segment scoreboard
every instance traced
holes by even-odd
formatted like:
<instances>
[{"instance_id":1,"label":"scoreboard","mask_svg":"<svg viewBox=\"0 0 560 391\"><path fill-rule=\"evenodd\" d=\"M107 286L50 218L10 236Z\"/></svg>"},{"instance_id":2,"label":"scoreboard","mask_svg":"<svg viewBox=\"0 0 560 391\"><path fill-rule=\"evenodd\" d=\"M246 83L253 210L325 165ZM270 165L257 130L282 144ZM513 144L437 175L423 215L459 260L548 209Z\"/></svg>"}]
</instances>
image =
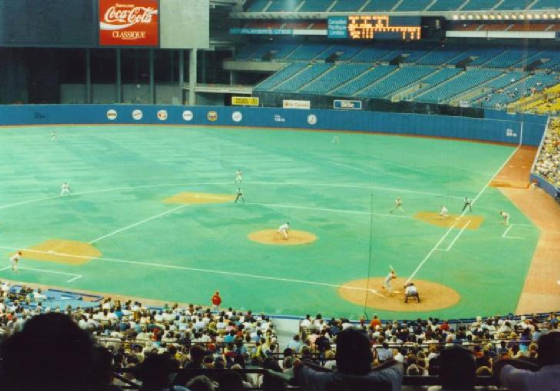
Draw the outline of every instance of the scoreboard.
<instances>
[{"instance_id":1,"label":"scoreboard","mask_svg":"<svg viewBox=\"0 0 560 391\"><path fill-rule=\"evenodd\" d=\"M343 38L355 40L389 39L398 40L419 40L421 37L421 17L393 17L386 15L349 15L351 16L333 17L328 17L328 38Z\"/></svg>"}]
</instances>

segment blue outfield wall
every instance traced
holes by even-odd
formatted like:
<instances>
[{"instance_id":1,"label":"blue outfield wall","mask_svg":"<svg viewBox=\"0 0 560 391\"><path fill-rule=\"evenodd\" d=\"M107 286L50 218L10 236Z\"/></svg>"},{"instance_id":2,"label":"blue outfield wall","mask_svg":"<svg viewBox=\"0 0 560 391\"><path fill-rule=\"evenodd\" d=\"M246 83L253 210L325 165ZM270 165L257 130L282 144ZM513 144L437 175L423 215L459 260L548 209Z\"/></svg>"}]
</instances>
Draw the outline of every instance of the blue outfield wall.
<instances>
[{"instance_id":1,"label":"blue outfield wall","mask_svg":"<svg viewBox=\"0 0 560 391\"><path fill-rule=\"evenodd\" d=\"M378 132L392 134L403 134L452 138L518 144L523 130L523 144L539 146L546 125L546 117L530 115L511 115L501 112L488 112L486 118L479 118L386 112L326 110L306 110L273 108L241 107L132 105L0 105L0 125L80 124L163 124L186 125L259 127Z\"/></svg>"}]
</instances>

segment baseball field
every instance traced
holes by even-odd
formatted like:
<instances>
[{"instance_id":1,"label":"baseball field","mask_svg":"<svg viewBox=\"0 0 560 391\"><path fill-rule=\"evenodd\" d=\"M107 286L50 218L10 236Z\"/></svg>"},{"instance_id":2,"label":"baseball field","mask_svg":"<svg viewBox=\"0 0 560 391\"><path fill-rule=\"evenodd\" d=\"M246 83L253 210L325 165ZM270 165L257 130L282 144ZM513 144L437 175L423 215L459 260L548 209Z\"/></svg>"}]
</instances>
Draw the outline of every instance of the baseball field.
<instances>
[{"instance_id":1,"label":"baseball field","mask_svg":"<svg viewBox=\"0 0 560 391\"><path fill-rule=\"evenodd\" d=\"M404 319L431 316L450 318L515 312L540 232L510 200L489 183L515 152L515 147L483 143L372 134L160 126L47 126L43 127L7 127L0 129L0 258L0 278L52 286L176 302L206 304L214 291L219 290L226 306L274 314L320 313L355 319L374 312L383 317ZM403 283L411 280L419 287L421 302L403 303ZM398 275L390 292L381 285L392 266ZM275 230L286 221L291 225L289 240L283 240ZM13 273L8 258L20 249L24 255ZM63 182L69 182L71 195L59 196ZM462 210L465 196L473 201L472 210ZM235 184L235 171L243 171L243 182ZM402 198L402 210L393 210L395 198ZM501 209L511 216L507 226L499 213ZM234 201L239 186L246 201ZM450 216L438 216L442 205L448 208Z\"/></svg>"}]
</instances>

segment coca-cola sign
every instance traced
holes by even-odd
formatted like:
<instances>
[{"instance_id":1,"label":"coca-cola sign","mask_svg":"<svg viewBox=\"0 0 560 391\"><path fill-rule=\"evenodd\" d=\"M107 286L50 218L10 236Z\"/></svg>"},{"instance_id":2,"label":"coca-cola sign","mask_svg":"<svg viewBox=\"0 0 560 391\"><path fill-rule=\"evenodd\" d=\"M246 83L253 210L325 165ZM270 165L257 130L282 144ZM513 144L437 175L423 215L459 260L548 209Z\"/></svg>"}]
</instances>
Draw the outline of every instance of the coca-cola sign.
<instances>
[{"instance_id":1,"label":"coca-cola sign","mask_svg":"<svg viewBox=\"0 0 560 391\"><path fill-rule=\"evenodd\" d=\"M159 5L158 0L126 0L122 1L114 0L99 0L99 11L100 45L105 46L158 46L159 42L158 31L158 21Z\"/></svg>"}]
</instances>

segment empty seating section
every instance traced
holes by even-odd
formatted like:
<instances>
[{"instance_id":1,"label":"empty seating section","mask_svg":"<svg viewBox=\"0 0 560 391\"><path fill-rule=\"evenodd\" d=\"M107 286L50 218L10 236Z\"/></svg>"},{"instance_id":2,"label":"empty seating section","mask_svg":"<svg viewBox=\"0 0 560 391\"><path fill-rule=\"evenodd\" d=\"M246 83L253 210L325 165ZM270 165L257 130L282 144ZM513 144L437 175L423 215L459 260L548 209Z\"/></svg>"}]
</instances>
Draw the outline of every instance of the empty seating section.
<instances>
[{"instance_id":1,"label":"empty seating section","mask_svg":"<svg viewBox=\"0 0 560 391\"><path fill-rule=\"evenodd\" d=\"M413 49L404 49L402 54L405 58L404 62L409 63L415 63L420 59L427 55L430 50L425 48L415 48Z\"/></svg>"},{"instance_id":2,"label":"empty seating section","mask_svg":"<svg viewBox=\"0 0 560 391\"><path fill-rule=\"evenodd\" d=\"M542 54L541 58L544 60L542 64L538 65L538 68L544 68L553 70L560 71L560 52L556 51L548 50L542 52Z\"/></svg>"},{"instance_id":3,"label":"empty seating section","mask_svg":"<svg viewBox=\"0 0 560 391\"><path fill-rule=\"evenodd\" d=\"M456 57L460 56L465 51L458 49L451 49L439 48L432 51L425 56L419 59L416 63L422 65L442 65L452 61Z\"/></svg>"},{"instance_id":4,"label":"empty seating section","mask_svg":"<svg viewBox=\"0 0 560 391\"><path fill-rule=\"evenodd\" d=\"M422 11L426 9L432 2L432 0L403 0L398 6L395 10L396 11Z\"/></svg>"},{"instance_id":5,"label":"empty seating section","mask_svg":"<svg viewBox=\"0 0 560 391\"><path fill-rule=\"evenodd\" d=\"M496 0L469 0L469 2L460 10L463 11L486 10L490 10L491 9L496 5L498 1Z\"/></svg>"},{"instance_id":6,"label":"empty seating section","mask_svg":"<svg viewBox=\"0 0 560 391\"><path fill-rule=\"evenodd\" d=\"M306 70L304 70L279 85L273 89L273 91L280 92L284 92L291 93L295 92L308 83L329 69L333 64L319 63L308 66Z\"/></svg>"},{"instance_id":7,"label":"empty seating section","mask_svg":"<svg viewBox=\"0 0 560 391\"><path fill-rule=\"evenodd\" d=\"M334 45L326 50L316 57L316 59L326 59L332 55L338 54L338 60L346 60L352 58L355 54L359 52L361 48L356 46L342 45Z\"/></svg>"},{"instance_id":8,"label":"empty seating section","mask_svg":"<svg viewBox=\"0 0 560 391\"><path fill-rule=\"evenodd\" d=\"M267 10L267 12L294 12L299 6L301 2L300 0L273 0L272 4L271 4Z\"/></svg>"},{"instance_id":9,"label":"empty seating section","mask_svg":"<svg viewBox=\"0 0 560 391\"><path fill-rule=\"evenodd\" d=\"M454 96L470 89L487 81L499 75L502 72L495 70L472 69L467 71L458 77L431 90L417 97L418 101L433 103L437 103L444 102L450 99Z\"/></svg>"},{"instance_id":10,"label":"empty seating section","mask_svg":"<svg viewBox=\"0 0 560 391\"><path fill-rule=\"evenodd\" d=\"M524 59L527 59L536 54L534 50L510 49L492 59L484 64L485 67L494 68L505 68L510 67L522 61L525 63Z\"/></svg>"},{"instance_id":11,"label":"empty seating section","mask_svg":"<svg viewBox=\"0 0 560 391\"><path fill-rule=\"evenodd\" d=\"M372 47L363 49L352 58L352 62L371 62L380 61L387 58L391 52L396 54L393 49L385 48L380 48Z\"/></svg>"},{"instance_id":12,"label":"empty seating section","mask_svg":"<svg viewBox=\"0 0 560 391\"><path fill-rule=\"evenodd\" d=\"M327 10L329 6L333 3L334 0L305 0L302 6L299 10L299 12L323 12Z\"/></svg>"},{"instance_id":13,"label":"empty seating section","mask_svg":"<svg viewBox=\"0 0 560 391\"><path fill-rule=\"evenodd\" d=\"M481 65L491 60L505 51L505 49L501 48L487 48L483 49L475 49L468 52L466 56L474 57L474 60L468 65Z\"/></svg>"},{"instance_id":14,"label":"empty seating section","mask_svg":"<svg viewBox=\"0 0 560 391\"><path fill-rule=\"evenodd\" d=\"M262 44L260 45L252 45L253 51L250 56L250 59L255 60L261 60L263 56L270 54L272 59L281 59L285 57L295 50L298 45L296 44Z\"/></svg>"},{"instance_id":15,"label":"empty seating section","mask_svg":"<svg viewBox=\"0 0 560 391\"><path fill-rule=\"evenodd\" d=\"M453 11L458 9L466 0L438 0L427 10L430 11Z\"/></svg>"},{"instance_id":16,"label":"empty seating section","mask_svg":"<svg viewBox=\"0 0 560 391\"><path fill-rule=\"evenodd\" d=\"M367 0L337 0L336 4L333 7L330 11L333 12L350 12L357 11L363 6L366 1Z\"/></svg>"},{"instance_id":17,"label":"empty seating section","mask_svg":"<svg viewBox=\"0 0 560 391\"><path fill-rule=\"evenodd\" d=\"M412 98L415 96L419 95L425 91L436 86L441 83L459 74L462 70L458 68L444 68L439 71L427 77L420 82L420 88L413 93L410 97Z\"/></svg>"},{"instance_id":18,"label":"empty seating section","mask_svg":"<svg viewBox=\"0 0 560 391\"><path fill-rule=\"evenodd\" d=\"M557 0L538 0L530 9L536 10L537 9L560 9L560 2Z\"/></svg>"},{"instance_id":19,"label":"empty seating section","mask_svg":"<svg viewBox=\"0 0 560 391\"><path fill-rule=\"evenodd\" d=\"M332 70L321 76L304 88L299 92L305 93L324 94L342 84L356 77L368 69L370 65L364 64L342 64L335 67Z\"/></svg>"},{"instance_id":20,"label":"empty seating section","mask_svg":"<svg viewBox=\"0 0 560 391\"><path fill-rule=\"evenodd\" d=\"M503 2L498 5L495 9L498 10L523 10L527 8L533 1L534 0L504 0Z\"/></svg>"},{"instance_id":21,"label":"empty seating section","mask_svg":"<svg viewBox=\"0 0 560 391\"><path fill-rule=\"evenodd\" d=\"M398 0L377 0L373 1L373 0L363 9L364 12L377 11L389 11L397 4Z\"/></svg>"},{"instance_id":22,"label":"empty seating section","mask_svg":"<svg viewBox=\"0 0 560 391\"><path fill-rule=\"evenodd\" d=\"M297 48L294 52L287 57L287 59L292 60L311 60L325 50L330 45L324 44L303 44Z\"/></svg>"},{"instance_id":23,"label":"empty seating section","mask_svg":"<svg viewBox=\"0 0 560 391\"><path fill-rule=\"evenodd\" d=\"M412 83L433 72L435 68L423 66L409 66L400 68L400 69L386 78L374 84L370 87L360 93L359 96L373 98L383 98Z\"/></svg>"},{"instance_id":24,"label":"empty seating section","mask_svg":"<svg viewBox=\"0 0 560 391\"><path fill-rule=\"evenodd\" d=\"M353 96L357 92L376 81L394 71L397 68L394 66L386 65L382 65L372 69L360 76L355 80L350 83L343 86L330 93L330 95L341 96Z\"/></svg>"},{"instance_id":25,"label":"empty seating section","mask_svg":"<svg viewBox=\"0 0 560 391\"><path fill-rule=\"evenodd\" d=\"M262 12L268 4L270 0L255 0L250 3L248 8L245 10L248 12Z\"/></svg>"},{"instance_id":26,"label":"empty seating section","mask_svg":"<svg viewBox=\"0 0 560 391\"><path fill-rule=\"evenodd\" d=\"M280 83L286 80L307 66L307 64L303 63L294 63L274 74L270 77L265 80L255 87L255 90L260 91L264 91L269 90L273 88Z\"/></svg>"}]
</instances>

